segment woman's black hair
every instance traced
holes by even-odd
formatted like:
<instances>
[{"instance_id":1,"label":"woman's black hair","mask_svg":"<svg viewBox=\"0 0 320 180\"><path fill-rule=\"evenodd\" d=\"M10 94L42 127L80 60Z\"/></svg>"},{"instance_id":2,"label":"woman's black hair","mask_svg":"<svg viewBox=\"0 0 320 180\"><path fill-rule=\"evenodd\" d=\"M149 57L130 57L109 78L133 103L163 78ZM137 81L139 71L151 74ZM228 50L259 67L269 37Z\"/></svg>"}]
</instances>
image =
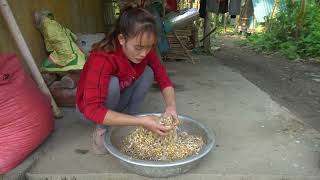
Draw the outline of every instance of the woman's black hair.
<instances>
[{"instance_id":1,"label":"woman's black hair","mask_svg":"<svg viewBox=\"0 0 320 180\"><path fill-rule=\"evenodd\" d=\"M142 8L127 8L126 10L122 11L112 32L107 35L104 39L97 43L93 45L92 49L95 50L100 50L108 52L115 52L117 47L116 48L117 42L117 38L119 34L123 35L125 39L133 38L137 36L139 36L145 33L149 33L154 35L154 38L158 37L157 36L157 28L155 19L152 14L149 13L149 12Z\"/></svg>"}]
</instances>

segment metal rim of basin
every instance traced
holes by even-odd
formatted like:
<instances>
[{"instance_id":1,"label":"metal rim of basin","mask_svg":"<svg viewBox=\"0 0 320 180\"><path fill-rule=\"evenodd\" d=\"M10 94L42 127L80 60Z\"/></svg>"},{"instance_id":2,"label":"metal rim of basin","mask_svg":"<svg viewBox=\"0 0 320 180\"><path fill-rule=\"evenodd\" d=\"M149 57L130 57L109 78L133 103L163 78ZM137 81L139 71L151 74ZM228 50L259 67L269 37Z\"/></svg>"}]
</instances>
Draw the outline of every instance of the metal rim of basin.
<instances>
[{"instance_id":1,"label":"metal rim of basin","mask_svg":"<svg viewBox=\"0 0 320 180\"><path fill-rule=\"evenodd\" d=\"M130 164L141 166L150 167L170 167L182 165L191 163L202 158L208 154L213 148L215 143L215 136L214 132L210 129L206 127L199 122L195 120L188 116L183 115L179 115L179 118L189 121L191 121L196 124L204 130L207 136L207 142L203 149L196 155L191 156L185 159L174 161L150 161L144 160L134 159L125 154L121 152L115 147L113 145L111 141L111 136L112 130L108 131L105 136L104 146L112 155L121 160ZM140 116L153 115L159 116L162 114L160 113L148 113L144 114L139 114L136 116Z\"/></svg>"}]
</instances>

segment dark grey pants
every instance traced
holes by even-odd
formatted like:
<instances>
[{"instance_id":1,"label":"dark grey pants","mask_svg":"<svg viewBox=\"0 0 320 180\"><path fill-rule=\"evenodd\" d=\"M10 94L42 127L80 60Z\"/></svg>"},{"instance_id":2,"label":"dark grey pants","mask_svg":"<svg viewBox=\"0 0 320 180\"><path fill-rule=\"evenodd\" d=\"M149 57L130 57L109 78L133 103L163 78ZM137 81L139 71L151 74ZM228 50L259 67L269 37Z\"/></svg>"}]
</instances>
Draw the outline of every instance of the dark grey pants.
<instances>
[{"instance_id":1,"label":"dark grey pants","mask_svg":"<svg viewBox=\"0 0 320 180\"><path fill-rule=\"evenodd\" d=\"M145 70L141 76L135 81L134 81L132 85L128 87L121 92L120 91L119 80L116 76L112 76L110 80L107 99L105 103L105 106L109 109L117 112L121 112L132 115L139 113L140 106L141 106L145 97L153 82L154 78L154 73L152 69L148 66L147 66ZM107 126L101 125L97 125L98 128L107 128Z\"/></svg>"}]
</instances>

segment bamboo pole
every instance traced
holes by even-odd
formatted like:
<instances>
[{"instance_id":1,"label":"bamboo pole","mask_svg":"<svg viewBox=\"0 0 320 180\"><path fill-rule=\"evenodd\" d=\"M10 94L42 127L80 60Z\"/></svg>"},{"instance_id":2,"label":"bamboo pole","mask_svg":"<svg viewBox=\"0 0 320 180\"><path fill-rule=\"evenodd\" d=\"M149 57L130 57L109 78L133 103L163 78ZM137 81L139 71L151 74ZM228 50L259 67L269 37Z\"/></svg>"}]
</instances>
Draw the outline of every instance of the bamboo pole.
<instances>
[{"instance_id":1,"label":"bamboo pole","mask_svg":"<svg viewBox=\"0 0 320 180\"><path fill-rule=\"evenodd\" d=\"M25 60L27 64L30 69L33 78L37 83L42 92L49 96L51 100L51 105L53 109L54 115L54 116L58 118L62 117L62 113L58 107L42 77L29 49L25 41L13 15L7 0L0 0L0 9L1 13L5 20L13 37L18 48L21 54Z\"/></svg>"}]
</instances>

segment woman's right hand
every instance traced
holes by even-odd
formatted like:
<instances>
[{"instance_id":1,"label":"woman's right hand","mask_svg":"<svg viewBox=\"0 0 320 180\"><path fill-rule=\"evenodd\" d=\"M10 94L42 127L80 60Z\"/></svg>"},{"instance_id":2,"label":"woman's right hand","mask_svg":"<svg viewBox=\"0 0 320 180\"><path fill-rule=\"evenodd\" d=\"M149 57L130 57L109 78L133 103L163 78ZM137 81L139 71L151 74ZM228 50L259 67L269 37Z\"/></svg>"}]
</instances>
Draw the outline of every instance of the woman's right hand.
<instances>
[{"instance_id":1,"label":"woman's right hand","mask_svg":"<svg viewBox=\"0 0 320 180\"><path fill-rule=\"evenodd\" d=\"M159 118L160 117L149 115L147 116L143 116L141 120L142 120L142 126L145 128L149 129L149 130L158 134L162 136L163 136L167 135L168 131L169 131L173 128L171 127L167 127L158 123L157 121Z\"/></svg>"}]
</instances>

